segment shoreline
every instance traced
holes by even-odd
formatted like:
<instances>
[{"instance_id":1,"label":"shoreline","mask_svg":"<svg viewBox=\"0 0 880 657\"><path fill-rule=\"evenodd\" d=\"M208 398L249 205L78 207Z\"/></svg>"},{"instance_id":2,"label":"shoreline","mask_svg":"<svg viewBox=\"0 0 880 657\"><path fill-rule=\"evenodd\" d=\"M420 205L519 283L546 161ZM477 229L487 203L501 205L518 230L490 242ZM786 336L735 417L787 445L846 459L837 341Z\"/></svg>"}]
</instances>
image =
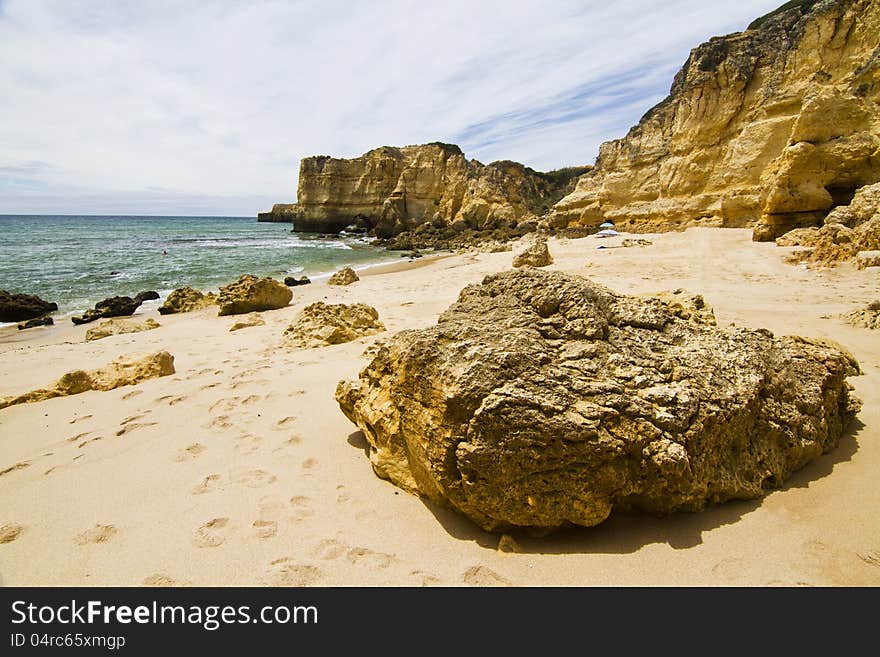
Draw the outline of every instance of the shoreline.
<instances>
[{"instance_id":1,"label":"shoreline","mask_svg":"<svg viewBox=\"0 0 880 657\"><path fill-rule=\"evenodd\" d=\"M237 316L219 317L210 309L160 317L153 307L134 316L157 318L161 328L84 343L85 326L65 325L56 334L32 329L34 340L10 340L0 332L0 397L44 386L69 370L99 368L118 356L167 349L175 358L176 374L105 392L92 392L0 409L4 438L0 443L0 523L23 527L16 540L0 545L0 585L132 585L457 586L880 585L880 542L880 484L874 474L880 466L880 344L874 331L848 326L836 316L877 297L876 274L847 265L827 270L809 270L782 262L791 249L753 242L746 229L692 228L682 232L645 235L653 246L597 250L594 238L549 240L554 269L586 276L623 294L646 294L679 288L703 295L722 327L734 325L835 340L855 354L865 374L849 379L865 406L838 448L808 464L785 485L758 500L728 502L694 514L682 513L664 518L616 514L596 528L564 530L541 539L515 534L520 552L498 552L499 535L485 533L463 517L401 491L374 474L358 431L342 414L332 396L339 380L352 380L368 361L363 350L398 331L432 325L466 285L511 266L512 252L441 254L375 268L351 286L335 287L320 281L295 289L291 306L261 313L266 325L228 332ZM282 332L304 306L320 299L328 303L366 303L376 307L388 331L344 344L298 350L283 345Z\"/></svg>"},{"instance_id":2,"label":"shoreline","mask_svg":"<svg viewBox=\"0 0 880 657\"><path fill-rule=\"evenodd\" d=\"M406 271L427 265L435 260L455 255L448 252L428 253L417 259L410 258L403 262L392 260L351 267L360 275L369 276ZM86 309L60 314L48 313L55 321L54 325L18 330L17 326L25 321L18 322L0 323L0 342L20 342L27 341L29 335L48 334L61 328L69 322L72 316L81 315ZM112 319L123 319L142 316L159 317L158 308L173 290L157 291L161 298L143 302L133 315L121 316ZM324 272L309 277L312 283L326 282L336 271ZM197 288L204 292L219 292L219 287L214 288ZM104 320L100 319L83 326L92 326ZM21 339L15 340L10 337L18 334ZM139 312L143 309L147 311L154 310L154 313ZM282 282L283 278L273 277ZM303 286L294 286L299 290ZM226 284L233 283L235 278ZM400 256L400 261L405 258ZM298 273L297 276L306 274Z\"/></svg>"}]
</instances>

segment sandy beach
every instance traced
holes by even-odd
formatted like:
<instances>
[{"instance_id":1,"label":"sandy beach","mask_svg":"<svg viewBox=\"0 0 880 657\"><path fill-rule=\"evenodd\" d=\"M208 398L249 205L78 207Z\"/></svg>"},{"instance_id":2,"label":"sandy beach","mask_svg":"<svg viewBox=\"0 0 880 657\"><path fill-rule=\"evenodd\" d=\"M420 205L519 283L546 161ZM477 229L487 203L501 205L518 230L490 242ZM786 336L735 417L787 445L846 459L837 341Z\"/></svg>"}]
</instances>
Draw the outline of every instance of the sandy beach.
<instances>
[{"instance_id":1,"label":"sandy beach","mask_svg":"<svg viewBox=\"0 0 880 657\"><path fill-rule=\"evenodd\" d=\"M692 228L684 232L644 235L653 246L597 249L597 245L616 246L620 240L550 239L553 269L586 276L624 294L645 294L680 288L703 295L715 311L719 326L737 325L836 340L856 356L865 374L850 379L865 406L837 449L815 461L762 500L726 503L703 512L662 518L616 515L596 528L566 530L543 538L515 535L520 552L498 551L499 536L481 531L467 519L411 496L372 474L363 439L332 398L338 380L354 378L367 361L363 350L392 332L431 325L465 285L511 266L511 253L460 254L371 269L349 287L332 287L321 281L295 289L290 307L261 313L266 325L229 332L237 317L216 317L216 308L160 317L155 303L142 305L134 317L155 317L160 329L84 342L85 326L64 321L53 327L18 332L14 326L0 329L0 397L49 385L67 371L100 367L119 356L166 350L173 354L176 374L105 392L93 392L0 409L0 525L22 526L16 539L0 545L0 585L329 585L451 586L880 585L880 342L875 331L848 326L838 316L880 297L876 270L857 270L850 262L833 269L811 270L783 262L790 249L751 241L750 229ZM372 304L389 331L350 343L314 349L293 349L282 344L281 334L305 305L317 301Z\"/></svg>"}]
</instances>

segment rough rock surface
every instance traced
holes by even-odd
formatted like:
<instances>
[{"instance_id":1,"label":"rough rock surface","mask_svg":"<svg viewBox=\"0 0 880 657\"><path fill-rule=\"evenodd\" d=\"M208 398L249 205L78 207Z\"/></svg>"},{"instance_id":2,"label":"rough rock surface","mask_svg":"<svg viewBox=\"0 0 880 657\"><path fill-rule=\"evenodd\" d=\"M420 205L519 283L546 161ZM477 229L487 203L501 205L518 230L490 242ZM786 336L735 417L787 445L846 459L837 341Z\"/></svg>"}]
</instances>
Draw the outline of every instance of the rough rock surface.
<instances>
[{"instance_id":1,"label":"rough rock surface","mask_svg":"<svg viewBox=\"0 0 880 657\"><path fill-rule=\"evenodd\" d=\"M162 315L188 312L208 307L217 304L217 296L213 293L204 293L196 289L188 286L174 290L170 293L158 311Z\"/></svg>"},{"instance_id":2,"label":"rough rock surface","mask_svg":"<svg viewBox=\"0 0 880 657\"><path fill-rule=\"evenodd\" d=\"M47 302L38 296L20 293L12 293L5 290L0 290L0 322L19 322L35 318L58 309L57 303Z\"/></svg>"},{"instance_id":3,"label":"rough rock surface","mask_svg":"<svg viewBox=\"0 0 880 657\"><path fill-rule=\"evenodd\" d=\"M371 335L385 331L385 326L379 321L376 309L363 303L353 304L326 304L319 301L304 308L291 325L284 331L284 338L287 345L302 348L309 348L349 342L365 336Z\"/></svg>"},{"instance_id":4,"label":"rough rock surface","mask_svg":"<svg viewBox=\"0 0 880 657\"><path fill-rule=\"evenodd\" d=\"M133 298L126 296L118 296L105 299L95 304L94 308L86 311L82 316L75 316L71 317L72 322L78 325L91 322L103 318L108 318L126 316L132 315L142 303L142 300Z\"/></svg>"},{"instance_id":5,"label":"rough rock surface","mask_svg":"<svg viewBox=\"0 0 880 657\"><path fill-rule=\"evenodd\" d=\"M539 267L547 266L554 263L548 247L546 239L535 239L527 242L524 248L520 252L515 254L512 263L513 268L518 268L526 266Z\"/></svg>"},{"instance_id":6,"label":"rough rock surface","mask_svg":"<svg viewBox=\"0 0 880 657\"><path fill-rule=\"evenodd\" d=\"M682 228L688 225L755 226L755 239L771 240L790 229L818 224L833 207L847 203L856 188L880 181L880 60L877 49L877 35L880 31L880 4L874 0L810 0L784 5L784 9L754 22L746 31L714 38L693 50L673 83L669 96L648 112L624 138L603 144L594 170L581 177L575 190L556 204L551 221L558 227L574 224L594 226L608 220L631 232Z\"/></svg>"},{"instance_id":7,"label":"rough rock surface","mask_svg":"<svg viewBox=\"0 0 880 657\"><path fill-rule=\"evenodd\" d=\"M870 303L864 308L854 310L841 316L841 318L849 324L858 328L880 329L880 301L875 301Z\"/></svg>"},{"instance_id":8,"label":"rough rock surface","mask_svg":"<svg viewBox=\"0 0 880 657\"><path fill-rule=\"evenodd\" d=\"M274 204L271 211L267 212L258 213L257 220L259 222L292 223L297 208L296 204Z\"/></svg>"},{"instance_id":9,"label":"rough rock surface","mask_svg":"<svg viewBox=\"0 0 880 657\"><path fill-rule=\"evenodd\" d=\"M35 318L20 324L18 324L17 329L22 330L33 328L41 326L49 326L54 325L54 321L52 317L46 316L43 317Z\"/></svg>"},{"instance_id":10,"label":"rough rock surface","mask_svg":"<svg viewBox=\"0 0 880 657\"><path fill-rule=\"evenodd\" d=\"M880 267L880 250L874 250L870 251L861 251L857 253L856 257L857 269L866 269L870 267Z\"/></svg>"},{"instance_id":11,"label":"rough rock surface","mask_svg":"<svg viewBox=\"0 0 880 657\"><path fill-rule=\"evenodd\" d=\"M859 268L870 266L871 256L860 257L860 253L880 250L880 183L859 188L849 205L836 207L826 218L822 226L794 229L776 239L777 246L800 246L805 248L791 254L787 260L795 264L806 263L810 266L834 266L841 262L855 259Z\"/></svg>"},{"instance_id":12,"label":"rough rock surface","mask_svg":"<svg viewBox=\"0 0 880 657\"><path fill-rule=\"evenodd\" d=\"M282 283L270 277L259 278L251 275L244 275L235 282L220 288L217 302L219 306L218 316L241 314L276 309L287 306L293 296L291 290Z\"/></svg>"},{"instance_id":13,"label":"rough rock surface","mask_svg":"<svg viewBox=\"0 0 880 657\"><path fill-rule=\"evenodd\" d=\"M18 396L0 398L0 409L17 404L41 401L57 397L77 394L91 390L102 391L110 390L123 386L134 385L148 379L166 376L175 373L173 356L166 351L162 351L140 357L121 357L103 368L91 371L77 370L68 373L61 377L51 388L34 390Z\"/></svg>"},{"instance_id":14,"label":"rough rock surface","mask_svg":"<svg viewBox=\"0 0 880 657\"><path fill-rule=\"evenodd\" d=\"M251 313L236 321L230 328L229 331L231 332L247 328L265 325L265 320L257 313Z\"/></svg>"},{"instance_id":15,"label":"rough rock surface","mask_svg":"<svg viewBox=\"0 0 880 657\"><path fill-rule=\"evenodd\" d=\"M520 527L553 528L570 524L590 526L604 521L613 509L661 514L699 510L711 503L760 497L808 462L834 447L860 406L845 378L859 371L854 358L830 344L799 337L775 338L767 329L719 328L679 317L668 302L619 295L582 277L524 268L487 277L481 285L469 285L432 328L399 332L384 344L356 382L340 382L335 395L343 411L368 437L374 472L405 489L458 510L489 531Z\"/></svg>"},{"instance_id":16,"label":"rough rock surface","mask_svg":"<svg viewBox=\"0 0 880 657\"><path fill-rule=\"evenodd\" d=\"M360 280L356 272L351 267L345 267L332 275L327 281L328 285L332 285L345 286Z\"/></svg>"},{"instance_id":17,"label":"rough rock surface","mask_svg":"<svg viewBox=\"0 0 880 657\"><path fill-rule=\"evenodd\" d=\"M129 320L110 319L103 322L97 326L90 328L86 331L85 340L92 341L105 338L112 335L141 332L155 329L160 327L160 323L150 317L141 322Z\"/></svg>"},{"instance_id":18,"label":"rough rock surface","mask_svg":"<svg viewBox=\"0 0 880 657\"><path fill-rule=\"evenodd\" d=\"M305 158L301 161L293 228L298 231L326 233L336 233L351 225L385 238L429 224L439 228L451 227L457 230L507 226L533 214L541 214L573 187L574 178L588 168L570 169L541 174L515 162L501 161L485 165L475 160L467 160L457 145L438 143L415 146L377 148L357 158L343 159L321 156Z\"/></svg>"},{"instance_id":19,"label":"rough rock surface","mask_svg":"<svg viewBox=\"0 0 880 657\"><path fill-rule=\"evenodd\" d=\"M645 239L637 238L627 238L622 240L621 246L625 248L638 247L643 247L652 246L653 242L649 240Z\"/></svg>"}]
</instances>

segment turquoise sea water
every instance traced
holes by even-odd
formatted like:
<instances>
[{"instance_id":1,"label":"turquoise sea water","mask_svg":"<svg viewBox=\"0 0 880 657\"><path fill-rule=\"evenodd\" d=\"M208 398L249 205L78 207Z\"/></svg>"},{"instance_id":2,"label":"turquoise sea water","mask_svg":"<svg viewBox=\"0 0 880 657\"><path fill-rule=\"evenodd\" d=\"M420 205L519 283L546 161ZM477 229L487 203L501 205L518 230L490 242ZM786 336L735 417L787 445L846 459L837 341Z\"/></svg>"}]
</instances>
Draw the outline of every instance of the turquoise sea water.
<instances>
[{"instance_id":1,"label":"turquoise sea water","mask_svg":"<svg viewBox=\"0 0 880 657\"><path fill-rule=\"evenodd\" d=\"M121 295L133 296L143 290L157 290L163 297L172 289L186 285L205 290L214 290L246 273L282 278L286 275L307 275L311 277L332 272L344 266L356 267L399 259L399 254L372 246L365 240L353 237L319 238L315 236L291 233L289 224L257 223L253 217L26 216L0 215L0 289L39 295L46 300L58 303L60 315L83 311L106 297Z\"/></svg>"}]
</instances>

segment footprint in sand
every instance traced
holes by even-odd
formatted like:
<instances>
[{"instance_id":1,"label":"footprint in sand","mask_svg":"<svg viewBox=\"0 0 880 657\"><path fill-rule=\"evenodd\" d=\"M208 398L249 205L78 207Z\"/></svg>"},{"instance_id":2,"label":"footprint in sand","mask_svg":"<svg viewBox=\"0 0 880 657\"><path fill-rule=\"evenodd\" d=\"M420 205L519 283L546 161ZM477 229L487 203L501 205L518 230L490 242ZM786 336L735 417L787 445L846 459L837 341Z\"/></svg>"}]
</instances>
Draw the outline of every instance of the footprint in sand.
<instances>
[{"instance_id":1,"label":"footprint in sand","mask_svg":"<svg viewBox=\"0 0 880 657\"><path fill-rule=\"evenodd\" d=\"M419 570L414 570L409 573L410 576L414 578L419 586L427 587L428 586L438 586L442 584L441 578L431 573Z\"/></svg>"},{"instance_id":2,"label":"footprint in sand","mask_svg":"<svg viewBox=\"0 0 880 657\"><path fill-rule=\"evenodd\" d=\"M225 542L229 529L229 518L223 517L210 520L196 529L191 542L197 547L206 548L220 546Z\"/></svg>"},{"instance_id":3,"label":"footprint in sand","mask_svg":"<svg viewBox=\"0 0 880 657\"><path fill-rule=\"evenodd\" d=\"M265 539L273 537L277 534L277 522L273 520L256 520L252 524L256 538Z\"/></svg>"},{"instance_id":4,"label":"footprint in sand","mask_svg":"<svg viewBox=\"0 0 880 657\"><path fill-rule=\"evenodd\" d=\"M272 429L279 430L285 430L291 427L297 420L297 416L287 416L275 422Z\"/></svg>"},{"instance_id":5,"label":"footprint in sand","mask_svg":"<svg viewBox=\"0 0 880 657\"><path fill-rule=\"evenodd\" d=\"M177 462L182 462L193 459L206 450L207 448L203 445L199 443L195 443L177 451L172 457L172 461Z\"/></svg>"},{"instance_id":6,"label":"footprint in sand","mask_svg":"<svg viewBox=\"0 0 880 657\"><path fill-rule=\"evenodd\" d=\"M486 587L499 586L511 586L513 583L485 566L473 566L466 570L462 576L461 581L466 584L472 586Z\"/></svg>"},{"instance_id":7,"label":"footprint in sand","mask_svg":"<svg viewBox=\"0 0 880 657\"><path fill-rule=\"evenodd\" d=\"M875 567L880 568L880 551L876 550L874 550L864 553L857 553L857 556L865 563L871 566Z\"/></svg>"},{"instance_id":8,"label":"footprint in sand","mask_svg":"<svg viewBox=\"0 0 880 657\"><path fill-rule=\"evenodd\" d=\"M157 423L153 422L138 423L134 422L135 423L126 424L122 425L120 429L116 431L115 435L118 437L139 429L146 428L157 425Z\"/></svg>"},{"instance_id":9,"label":"footprint in sand","mask_svg":"<svg viewBox=\"0 0 880 657\"><path fill-rule=\"evenodd\" d=\"M230 387L233 390L237 390L242 387L247 386L257 386L261 387L266 386L270 383L267 379L253 379L251 380L244 380L233 383Z\"/></svg>"},{"instance_id":10,"label":"footprint in sand","mask_svg":"<svg viewBox=\"0 0 880 657\"><path fill-rule=\"evenodd\" d=\"M314 551L315 556L323 560L332 560L344 556L350 547L341 542L334 539L325 539L320 541Z\"/></svg>"},{"instance_id":11,"label":"footprint in sand","mask_svg":"<svg viewBox=\"0 0 880 657\"><path fill-rule=\"evenodd\" d=\"M292 516L295 522L299 522L314 515L313 511L310 507L311 499L305 496L295 496L290 499L289 504L293 509Z\"/></svg>"},{"instance_id":12,"label":"footprint in sand","mask_svg":"<svg viewBox=\"0 0 880 657\"><path fill-rule=\"evenodd\" d=\"M305 470L310 470L314 469L319 465L319 461L314 458L307 458L302 462L301 467Z\"/></svg>"},{"instance_id":13,"label":"footprint in sand","mask_svg":"<svg viewBox=\"0 0 880 657\"><path fill-rule=\"evenodd\" d=\"M85 440L81 442L77 445L77 448L81 449L82 448L90 443L102 440L102 436L98 436Z\"/></svg>"},{"instance_id":14,"label":"footprint in sand","mask_svg":"<svg viewBox=\"0 0 880 657\"><path fill-rule=\"evenodd\" d=\"M87 436L91 435L92 432L83 432L69 438L65 439L67 443L68 442L74 442L78 441Z\"/></svg>"},{"instance_id":15,"label":"footprint in sand","mask_svg":"<svg viewBox=\"0 0 880 657\"><path fill-rule=\"evenodd\" d=\"M220 485L220 474L212 474L205 477L199 485L192 489L192 495L204 494L219 489Z\"/></svg>"},{"instance_id":16,"label":"footprint in sand","mask_svg":"<svg viewBox=\"0 0 880 657\"><path fill-rule=\"evenodd\" d=\"M269 485L276 481L276 477L272 474L264 470L258 469L234 473L229 477L232 483L246 486L252 488L257 488Z\"/></svg>"},{"instance_id":17,"label":"footprint in sand","mask_svg":"<svg viewBox=\"0 0 880 657\"><path fill-rule=\"evenodd\" d=\"M365 567L372 569L383 569L387 568L396 560L394 556L386 553L378 552L362 547L353 547L346 553L346 557L352 564Z\"/></svg>"},{"instance_id":18,"label":"footprint in sand","mask_svg":"<svg viewBox=\"0 0 880 657\"><path fill-rule=\"evenodd\" d=\"M13 523L9 523L0 526L0 544L9 543L17 539L24 529L24 526Z\"/></svg>"},{"instance_id":19,"label":"footprint in sand","mask_svg":"<svg viewBox=\"0 0 880 657\"><path fill-rule=\"evenodd\" d=\"M315 566L296 563L294 559L286 557L271 562L270 567L266 572L262 579L264 583L270 586L309 586L317 584L323 577L323 572Z\"/></svg>"},{"instance_id":20,"label":"footprint in sand","mask_svg":"<svg viewBox=\"0 0 880 657\"><path fill-rule=\"evenodd\" d=\"M100 544L108 541L118 532L114 525L104 525L96 524L95 526L81 533L74 537L74 543L81 546L92 544Z\"/></svg>"},{"instance_id":21,"label":"footprint in sand","mask_svg":"<svg viewBox=\"0 0 880 657\"><path fill-rule=\"evenodd\" d=\"M135 389L122 395L121 399L126 400L127 400L141 394L144 391Z\"/></svg>"},{"instance_id":22,"label":"footprint in sand","mask_svg":"<svg viewBox=\"0 0 880 657\"><path fill-rule=\"evenodd\" d=\"M338 485L336 489L337 493L336 501L339 503L343 503L348 502L351 498L350 494L344 485Z\"/></svg>"},{"instance_id":23,"label":"footprint in sand","mask_svg":"<svg viewBox=\"0 0 880 657\"><path fill-rule=\"evenodd\" d=\"M253 434L243 433L235 438L234 450L241 455L251 454L259 449L262 442L261 438Z\"/></svg>"},{"instance_id":24,"label":"footprint in sand","mask_svg":"<svg viewBox=\"0 0 880 657\"><path fill-rule=\"evenodd\" d=\"M89 414L88 415L80 416L74 418L69 421L69 424L73 424L81 421L89 419L93 417L93 415Z\"/></svg>"},{"instance_id":25,"label":"footprint in sand","mask_svg":"<svg viewBox=\"0 0 880 657\"><path fill-rule=\"evenodd\" d=\"M188 586L189 582L181 582L176 580L169 576L162 573L156 573L145 578L142 582L142 586L161 587L167 587Z\"/></svg>"},{"instance_id":26,"label":"footprint in sand","mask_svg":"<svg viewBox=\"0 0 880 657\"><path fill-rule=\"evenodd\" d=\"M15 464L1 471L0 472L0 476L3 476L12 472L23 469L29 467L30 463L29 461L24 461Z\"/></svg>"},{"instance_id":27,"label":"footprint in sand","mask_svg":"<svg viewBox=\"0 0 880 657\"><path fill-rule=\"evenodd\" d=\"M207 429L224 430L231 428L233 426L228 415L221 415L216 417L206 424L202 425L202 427Z\"/></svg>"},{"instance_id":28,"label":"footprint in sand","mask_svg":"<svg viewBox=\"0 0 880 657\"><path fill-rule=\"evenodd\" d=\"M729 557L721 560L712 567L712 573L716 576L728 581L734 581L742 577L743 573L747 570L748 564L742 559L735 557Z\"/></svg>"},{"instance_id":29,"label":"footprint in sand","mask_svg":"<svg viewBox=\"0 0 880 657\"><path fill-rule=\"evenodd\" d=\"M219 386L221 384L214 382L216 383L211 383L200 386L199 390L202 391L211 389Z\"/></svg>"},{"instance_id":30,"label":"footprint in sand","mask_svg":"<svg viewBox=\"0 0 880 657\"><path fill-rule=\"evenodd\" d=\"M302 436L298 434L293 434L287 438L281 443L279 447L277 447L272 451L280 451L300 444L305 440Z\"/></svg>"}]
</instances>

